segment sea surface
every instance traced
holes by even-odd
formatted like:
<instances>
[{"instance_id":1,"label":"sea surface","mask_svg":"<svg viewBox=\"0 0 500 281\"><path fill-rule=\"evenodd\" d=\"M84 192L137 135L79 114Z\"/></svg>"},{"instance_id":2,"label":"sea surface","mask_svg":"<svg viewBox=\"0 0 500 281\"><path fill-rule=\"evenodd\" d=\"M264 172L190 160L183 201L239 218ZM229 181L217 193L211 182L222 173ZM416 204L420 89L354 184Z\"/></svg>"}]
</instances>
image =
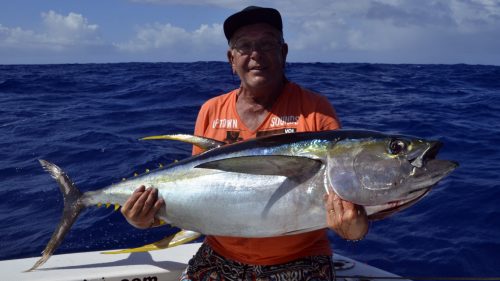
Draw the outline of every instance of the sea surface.
<instances>
[{"instance_id":1,"label":"sea surface","mask_svg":"<svg viewBox=\"0 0 500 281\"><path fill-rule=\"evenodd\" d=\"M62 213L62 199L55 181L40 167L37 159L46 159L62 167L82 191L94 190L138 173L190 156L191 147L187 144L165 141L152 142L138 141L140 137L171 133L192 133L198 109L205 100L237 87L239 83L226 62L199 62L195 63L133 63L111 64L23 65L0 65L0 260L38 256L48 241ZM330 233L330 240L334 251L403 276L452 276L475 277L500 276L500 67L472 65L400 65L378 64L291 63L286 66L289 79L326 96L335 107L344 127L350 129L367 129L439 139L445 143L439 158L457 160L461 166L444 180L425 198L414 206L382 221L373 222L366 238L358 242L347 242ZM86 209L56 253L111 249L138 246L155 241L176 230L166 227L143 231L132 228L118 212L103 207Z\"/></svg>"}]
</instances>

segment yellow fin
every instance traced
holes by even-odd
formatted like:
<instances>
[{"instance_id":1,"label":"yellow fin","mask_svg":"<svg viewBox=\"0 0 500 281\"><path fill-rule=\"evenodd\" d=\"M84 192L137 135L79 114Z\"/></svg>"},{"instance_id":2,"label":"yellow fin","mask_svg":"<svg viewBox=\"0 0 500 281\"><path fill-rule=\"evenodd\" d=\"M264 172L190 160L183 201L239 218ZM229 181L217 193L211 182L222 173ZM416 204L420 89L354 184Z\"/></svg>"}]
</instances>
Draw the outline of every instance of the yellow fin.
<instances>
[{"instance_id":1,"label":"yellow fin","mask_svg":"<svg viewBox=\"0 0 500 281\"><path fill-rule=\"evenodd\" d=\"M102 254L119 254L141 252L145 252L164 249L173 247L181 245L192 241L200 237L201 234L193 231L181 230L181 231L173 235L168 236L154 243L145 245L141 247L112 251L102 252Z\"/></svg>"},{"instance_id":2,"label":"yellow fin","mask_svg":"<svg viewBox=\"0 0 500 281\"><path fill-rule=\"evenodd\" d=\"M200 237L202 235L199 233L194 231L186 230L181 230L181 231L177 233L170 243L168 244L168 248L178 246L183 244L188 243Z\"/></svg>"},{"instance_id":3,"label":"yellow fin","mask_svg":"<svg viewBox=\"0 0 500 281\"><path fill-rule=\"evenodd\" d=\"M197 146L204 150L209 150L217 148L225 144L225 143L213 139L197 136L185 134L173 134L169 135L161 135L145 137L139 140L173 140L180 141L192 144Z\"/></svg>"}]
</instances>

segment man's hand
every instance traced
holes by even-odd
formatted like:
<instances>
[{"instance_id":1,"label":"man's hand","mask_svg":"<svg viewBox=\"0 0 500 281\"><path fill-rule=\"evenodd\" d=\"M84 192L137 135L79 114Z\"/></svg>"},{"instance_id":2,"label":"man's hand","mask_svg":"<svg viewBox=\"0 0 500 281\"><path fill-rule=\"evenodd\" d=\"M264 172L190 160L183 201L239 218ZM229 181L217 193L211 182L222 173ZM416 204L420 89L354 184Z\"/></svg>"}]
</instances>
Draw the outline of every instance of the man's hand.
<instances>
[{"instance_id":1,"label":"man's hand","mask_svg":"<svg viewBox=\"0 0 500 281\"><path fill-rule=\"evenodd\" d=\"M369 225L366 213L363 207L341 199L341 198L332 191L330 193L325 195L326 218L328 227L333 230L344 239L351 240L359 240L364 238L368 231Z\"/></svg>"},{"instance_id":2,"label":"man's hand","mask_svg":"<svg viewBox=\"0 0 500 281\"><path fill-rule=\"evenodd\" d=\"M155 219L156 214L165 204L162 198L158 199L158 190L150 187L146 189L145 186L139 186L129 198L123 205L121 209L121 212L129 223L137 228L144 229L149 228L158 224L159 224L159 220Z\"/></svg>"}]
</instances>

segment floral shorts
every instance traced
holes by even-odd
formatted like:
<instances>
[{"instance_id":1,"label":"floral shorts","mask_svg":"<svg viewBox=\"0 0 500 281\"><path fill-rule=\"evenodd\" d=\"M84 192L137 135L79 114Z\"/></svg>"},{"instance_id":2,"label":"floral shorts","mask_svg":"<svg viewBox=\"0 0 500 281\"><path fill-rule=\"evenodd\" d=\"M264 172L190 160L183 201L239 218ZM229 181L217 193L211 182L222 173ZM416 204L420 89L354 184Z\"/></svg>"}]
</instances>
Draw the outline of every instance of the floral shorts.
<instances>
[{"instance_id":1,"label":"floral shorts","mask_svg":"<svg viewBox=\"0 0 500 281\"><path fill-rule=\"evenodd\" d=\"M229 281L244 280L267 281L327 281L334 280L334 269L331 256L314 256L302 258L288 263L283 264L266 266L260 265L250 265L227 259L217 254L204 242L194 257L189 261L189 265L180 277L180 281Z\"/></svg>"}]
</instances>

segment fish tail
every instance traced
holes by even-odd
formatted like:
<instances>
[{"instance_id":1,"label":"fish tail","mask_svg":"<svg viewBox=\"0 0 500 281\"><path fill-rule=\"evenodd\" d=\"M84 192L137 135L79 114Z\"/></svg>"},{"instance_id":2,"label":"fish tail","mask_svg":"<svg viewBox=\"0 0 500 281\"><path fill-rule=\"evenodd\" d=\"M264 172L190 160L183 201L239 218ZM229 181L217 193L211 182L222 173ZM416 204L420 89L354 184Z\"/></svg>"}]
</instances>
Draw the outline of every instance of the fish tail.
<instances>
[{"instance_id":1,"label":"fish tail","mask_svg":"<svg viewBox=\"0 0 500 281\"><path fill-rule=\"evenodd\" d=\"M62 169L54 164L40 159L39 161L43 168L57 181L64 200L64 206L63 215L59 223L46 247L42 253L42 257L27 271L32 271L45 263L50 257L61 243L80 213L85 207L81 200L82 194Z\"/></svg>"}]
</instances>

